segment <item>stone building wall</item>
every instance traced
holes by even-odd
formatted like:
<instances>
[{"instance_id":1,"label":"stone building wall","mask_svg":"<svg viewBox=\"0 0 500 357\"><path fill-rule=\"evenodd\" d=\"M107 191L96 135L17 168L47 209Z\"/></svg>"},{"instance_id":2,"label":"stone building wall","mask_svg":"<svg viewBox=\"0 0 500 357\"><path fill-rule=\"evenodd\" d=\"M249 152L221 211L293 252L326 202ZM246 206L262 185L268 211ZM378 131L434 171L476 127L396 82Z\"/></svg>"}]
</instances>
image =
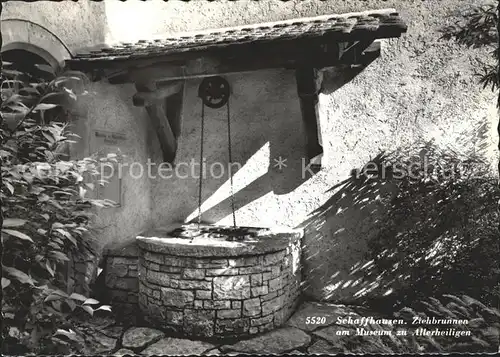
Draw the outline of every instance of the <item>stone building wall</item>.
<instances>
[{"instance_id":1,"label":"stone building wall","mask_svg":"<svg viewBox=\"0 0 500 357\"><path fill-rule=\"evenodd\" d=\"M121 317L135 315L138 311L138 294L139 290L138 275L138 252L137 247L134 242L128 242L124 245L105 250L105 265L103 273L104 275L104 297L108 299L117 317Z\"/></svg>"}]
</instances>

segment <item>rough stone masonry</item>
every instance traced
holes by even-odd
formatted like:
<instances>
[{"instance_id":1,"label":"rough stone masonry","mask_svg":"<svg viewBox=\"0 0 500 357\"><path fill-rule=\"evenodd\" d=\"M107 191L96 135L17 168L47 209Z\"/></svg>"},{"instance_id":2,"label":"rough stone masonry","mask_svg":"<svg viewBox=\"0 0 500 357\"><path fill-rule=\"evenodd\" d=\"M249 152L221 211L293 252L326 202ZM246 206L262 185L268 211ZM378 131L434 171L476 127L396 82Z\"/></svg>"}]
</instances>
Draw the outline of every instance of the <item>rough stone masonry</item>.
<instances>
[{"instance_id":1,"label":"rough stone masonry","mask_svg":"<svg viewBox=\"0 0 500 357\"><path fill-rule=\"evenodd\" d=\"M203 256L203 251L185 243L183 248L179 250L179 245L171 245L174 249L165 249L167 243L157 240L152 244L139 241L140 248L138 273L139 283L139 307L147 321L154 326L187 336L229 338L246 336L271 330L284 324L294 311L298 303L301 279L300 266L300 240L292 235L280 241L287 242L285 246L260 244L258 249L250 249L246 246L237 246L233 249L226 247L212 247L204 252L213 256ZM223 256L228 254L228 249L234 253L232 256ZM191 251L194 256L185 256ZM181 253L185 255L175 255L170 253Z\"/></svg>"}]
</instances>

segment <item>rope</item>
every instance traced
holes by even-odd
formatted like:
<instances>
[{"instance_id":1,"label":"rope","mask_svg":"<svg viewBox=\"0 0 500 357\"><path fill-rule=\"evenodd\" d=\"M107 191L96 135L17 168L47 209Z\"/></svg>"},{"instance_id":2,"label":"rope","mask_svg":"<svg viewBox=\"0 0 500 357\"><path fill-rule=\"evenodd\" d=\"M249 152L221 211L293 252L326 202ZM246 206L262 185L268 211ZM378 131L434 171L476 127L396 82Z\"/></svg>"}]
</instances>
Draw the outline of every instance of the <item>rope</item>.
<instances>
[{"instance_id":1,"label":"rope","mask_svg":"<svg viewBox=\"0 0 500 357\"><path fill-rule=\"evenodd\" d=\"M202 100L201 124L201 134L200 155L200 166L199 187L198 208L198 229L200 229L201 221L201 213L202 195L202 191L203 169L203 153L204 131L204 110L205 106Z\"/></svg>"},{"instance_id":2,"label":"rope","mask_svg":"<svg viewBox=\"0 0 500 357\"><path fill-rule=\"evenodd\" d=\"M233 180L232 169L232 153L231 136L230 115L230 111L229 98L226 105L227 107L227 117L228 139L228 144L229 166L230 185L231 193L231 204L233 220L233 226L236 227L235 207L234 202Z\"/></svg>"}]
</instances>

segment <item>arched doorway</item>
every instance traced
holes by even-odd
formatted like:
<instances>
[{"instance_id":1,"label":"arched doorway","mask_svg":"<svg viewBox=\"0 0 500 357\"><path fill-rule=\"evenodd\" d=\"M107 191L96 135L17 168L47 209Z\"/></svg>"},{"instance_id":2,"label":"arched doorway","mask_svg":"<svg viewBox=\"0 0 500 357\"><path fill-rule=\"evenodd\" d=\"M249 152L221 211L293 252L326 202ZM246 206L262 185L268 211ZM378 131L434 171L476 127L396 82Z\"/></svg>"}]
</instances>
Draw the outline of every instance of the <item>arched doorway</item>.
<instances>
[{"instance_id":1,"label":"arched doorway","mask_svg":"<svg viewBox=\"0 0 500 357\"><path fill-rule=\"evenodd\" d=\"M58 70L57 62L48 61L40 55L25 49L12 49L10 50L2 50L2 59L6 68L24 73L36 78L42 78L40 79L50 80L51 76L47 71L40 70L36 65L41 65L49 67L56 71Z\"/></svg>"}]
</instances>

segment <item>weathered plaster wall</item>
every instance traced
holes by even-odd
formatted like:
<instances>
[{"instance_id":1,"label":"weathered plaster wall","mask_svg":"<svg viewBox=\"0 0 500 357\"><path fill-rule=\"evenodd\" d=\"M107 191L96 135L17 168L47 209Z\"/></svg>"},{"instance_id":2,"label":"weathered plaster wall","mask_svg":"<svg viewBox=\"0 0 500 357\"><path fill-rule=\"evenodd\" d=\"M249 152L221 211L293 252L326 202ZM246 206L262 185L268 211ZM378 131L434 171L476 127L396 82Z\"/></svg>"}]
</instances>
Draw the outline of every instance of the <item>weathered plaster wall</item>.
<instances>
[{"instance_id":1,"label":"weathered plaster wall","mask_svg":"<svg viewBox=\"0 0 500 357\"><path fill-rule=\"evenodd\" d=\"M408 33L400 39L384 41L382 56L350 82L341 85L344 75L326 74L323 93L320 97L322 134L325 151L323 171L308 179L301 178L301 158L304 153L304 141L293 71L277 70L228 77L232 90L231 105L234 160L246 164L235 176L237 224L264 226L275 224L290 226L305 225L305 273L309 294L318 299L351 300L360 289L369 286L374 281L363 281L363 270L358 268L366 264L367 241L373 233L371 224L379 217L374 210L382 208L376 199L366 206L355 203L359 187L343 187L337 195L329 189L347 177L352 169L358 168L381 152L414 143L419 137L457 146L461 151L477 143L457 141L472 127L486 122L492 144L487 153L492 162L496 160L494 147L496 114L494 94L479 87L473 76L477 57L489 58L489 51L463 48L452 41L441 40L439 30L457 19L453 14L471 3L465 0L433 1L293 1L285 3L274 1L207 2L202 0L189 2L73 2L27 4L7 3L2 18L13 16L28 18L51 29L73 49L103 42L129 41L158 36L166 32L187 31L306 16L395 7L409 25ZM198 185L195 178L143 179L126 182L128 196L134 207L127 206L104 219L112 225L110 236L117 240L124 239L147 224L162 225L196 215ZM91 110L102 126L126 131L132 142L137 139L135 158L144 162L147 156L159 163L159 146L141 111L130 107L132 89L112 87L101 84L102 95ZM178 161L199 160L201 102L195 95L199 81L189 81L187 85L183 127ZM225 177L204 181L204 220L221 223L231 223L228 181ZM205 156L208 162L227 162L225 110L206 109ZM289 160L282 172L275 168L273 159L281 156ZM145 193L150 182L151 189L150 199ZM323 205L322 213L310 214Z\"/></svg>"},{"instance_id":2,"label":"weathered plaster wall","mask_svg":"<svg viewBox=\"0 0 500 357\"><path fill-rule=\"evenodd\" d=\"M44 27L60 39L72 52L76 49L84 47L89 47L104 43L106 38L107 26L106 13L104 3L88 1L80 1L76 2L64 1L56 3L41 1L29 3L16 1L3 3L2 20L13 19L20 19L32 22Z\"/></svg>"},{"instance_id":3,"label":"weathered plaster wall","mask_svg":"<svg viewBox=\"0 0 500 357\"><path fill-rule=\"evenodd\" d=\"M147 116L139 109L129 105L129 100L136 90L131 86L115 87L100 83L95 83L89 90L89 99L80 104L86 109L85 135L82 142L86 147L81 148L85 154L93 154L101 147L95 136L95 130L103 130L108 132L125 134L125 140L121 141L116 145L110 145L106 152L120 152L124 155L121 173L119 168L115 166L114 175L121 177L121 197L120 207L100 209L98 213L96 235L99 240L99 245L103 246L109 243L117 243L136 238L136 234L149 227L150 223L151 198L150 193L150 182L147 176L141 175L139 166L126 166L136 162L143 163L147 161L148 123ZM80 128L77 132L84 132Z\"/></svg>"}]
</instances>

